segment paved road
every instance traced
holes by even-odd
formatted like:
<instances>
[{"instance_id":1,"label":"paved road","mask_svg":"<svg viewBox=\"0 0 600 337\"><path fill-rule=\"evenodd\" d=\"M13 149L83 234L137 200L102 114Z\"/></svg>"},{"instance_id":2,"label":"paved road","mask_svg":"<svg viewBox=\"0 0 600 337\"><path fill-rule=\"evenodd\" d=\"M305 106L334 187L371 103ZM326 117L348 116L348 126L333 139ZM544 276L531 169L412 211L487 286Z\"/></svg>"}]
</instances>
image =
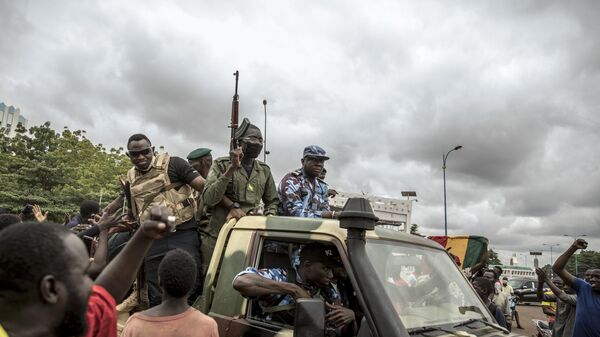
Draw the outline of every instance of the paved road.
<instances>
[{"instance_id":1,"label":"paved road","mask_svg":"<svg viewBox=\"0 0 600 337\"><path fill-rule=\"evenodd\" d=\"M513 332L519 334L526 336L536 336L536 330L532 321L532 319L537 319L546 320L545 315L543 314L541 306L537 305L518 305L517 310L519 314L520 322L524 329L522 330L516 328L516 322L513 322Z\"/></svg>"}]
</instances>

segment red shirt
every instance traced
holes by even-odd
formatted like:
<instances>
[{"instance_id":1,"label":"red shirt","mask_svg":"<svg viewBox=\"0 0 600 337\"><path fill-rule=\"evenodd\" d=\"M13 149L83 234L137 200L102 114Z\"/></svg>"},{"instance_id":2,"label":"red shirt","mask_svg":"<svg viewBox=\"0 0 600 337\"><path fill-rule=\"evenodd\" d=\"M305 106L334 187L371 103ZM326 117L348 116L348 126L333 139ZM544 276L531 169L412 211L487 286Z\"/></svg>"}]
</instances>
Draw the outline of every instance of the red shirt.
<instances>
[{"instance_id":1,"label":"red shirt","mask_svg":"<svg viewBox=\"0 0 600 337\"><path fill-rule=\"evenodd\" d=\"M87 311L88 331L85 337L117 337L117 325L116 302L112 296L101 286L97 285L93 285L91 294L89 298Z\"/></svg>"}]
</instances>

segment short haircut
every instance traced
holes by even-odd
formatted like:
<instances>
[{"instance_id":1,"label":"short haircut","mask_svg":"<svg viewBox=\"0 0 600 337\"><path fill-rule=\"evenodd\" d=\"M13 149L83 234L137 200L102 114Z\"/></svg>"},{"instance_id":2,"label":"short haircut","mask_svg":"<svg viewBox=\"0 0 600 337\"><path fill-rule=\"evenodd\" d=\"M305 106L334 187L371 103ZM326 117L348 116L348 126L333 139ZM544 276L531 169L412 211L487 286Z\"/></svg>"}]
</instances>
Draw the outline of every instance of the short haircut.
<instances>
[{"instance_id":1,"label":"short haircut","mask_svg":"<svg viewBox=\"0 0 600 337\"><path fill-rule=\"evenodd\" d=\"M151 141L149 139L146 135L139 133L137 134L135 134L129 137L127 144L127 147L133 141L137 141L144 140L148 141L149 144L152 145Z\"/></svg>"},{"instance_id":2,"label":"short haircut","mask_svg":"<svg viewBox=\"0 0 600 337\"><path fill-rule=\"evenodd\" d=\"M159 266L158 274L161 286L168 295L172 297L179 298L187 296L194 285L197 275L197 266L191 254L181 249L175 249L168 252L161 262Z\"/></svg>"},{"instance_id":3,"label":"short haircut","mask_svg":"<svg viewBox=\"0 0 600 337\"><path fill-rule=\"evenodd\" d=\"M0 214L0 231L9 226L21 222L21 220L19 216L12 214Z\"/></svg>"},{"instance_id":4,"label":"short haircut","mask_svg":"<svg viewBox=\"0 0 600 337\"><path fill-rule=\"evenodd\" d=\"M84 200L80 205L80 213L83 218L82 221L84 222L93 214L98 214L100 210L100 206L99 206L98 202L91 200Z\"/></svg>"},{"instance_id":5,"label":"short haircut","mask_svg":"<svg viewBox=\"0 0 600 337\"><path fill-rule=\"evenodd\" d=\"M50 223L29 222L12 225L0 232L0 292L27 293L37 288L40 281L45 275L54 275L58 280L66 282L69 271L70 258L67 256L66 247L63 242L64 238L71 234L69 230L58 224Z\"/></svg>"},{"instance_id":6,"label":"short haircut","mask_svg":"<svg viewBox=\"0 0 600 337\"><path fill-rule=\"evenodd\" d=\"M501 267L497 266L496 266L492 268L494 269L498 269L500 274L501 275L497 275L497 277L498 277L503 274L503 269Z\"/></svg>"},{"instance_id":7,"label":"short haircut","mask_svg":"<svg viewBox=\"0 0 600 337\"><path fill-rule=\"evenodd\" d=\"M487 278L483 277L478 277L473 280L474 285L475 284L476 284L489 295L490 294L494 292L494 288L491 282Z\"/></svg>"}]
</instances>

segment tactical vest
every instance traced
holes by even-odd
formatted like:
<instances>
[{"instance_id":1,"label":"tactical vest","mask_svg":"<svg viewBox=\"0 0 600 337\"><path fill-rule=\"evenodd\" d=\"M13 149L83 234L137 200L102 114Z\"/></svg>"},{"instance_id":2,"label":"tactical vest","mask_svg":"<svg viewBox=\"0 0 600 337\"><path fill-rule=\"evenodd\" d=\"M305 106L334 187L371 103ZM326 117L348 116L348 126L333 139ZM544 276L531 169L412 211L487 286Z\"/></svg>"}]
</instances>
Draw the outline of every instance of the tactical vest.
<instances>
[{"instance_id":1,"label":"tactical vest","mask_svg":"<svg viewBox=\"0 0 600 337\"><path fill-rule=\"evenodd\" d=\"M194 218L196 211L196 201L194 200L192 187L184 183L171 183L168 175L168 171L170 156L166 153L156 156L152 161L150 170L144 174L140 172L133 167L127 172L127 178L130 183L132 212L135 216L139 223L141 223L150 218L150 210L152 206L164 206L170 209L172 215L176 216L175 226Z\"/></svg>"}]
</instances>

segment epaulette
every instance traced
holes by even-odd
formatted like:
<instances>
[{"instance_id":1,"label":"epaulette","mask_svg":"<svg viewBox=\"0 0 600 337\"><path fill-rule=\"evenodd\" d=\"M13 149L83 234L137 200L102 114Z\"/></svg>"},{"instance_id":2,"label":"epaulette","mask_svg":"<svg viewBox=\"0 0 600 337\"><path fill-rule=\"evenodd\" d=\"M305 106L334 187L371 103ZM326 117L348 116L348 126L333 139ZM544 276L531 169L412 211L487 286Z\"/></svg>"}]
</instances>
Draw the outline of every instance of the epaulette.
<instances>
[{"instance_id":1,"label":"epaulette","mask_svg":"<svg viewBox=\"0 0 600 337\"><path fill-rule=\"evenodd\" d=\"M269 169L270 169L270 166L266 163L258 160L254 160L260 165Z\"/></svg>"},{"instance_id":2,"label":"epaulette","mask_svg":"<svg viewBox=\"0 0 600 337\"><path fill-rule=\"evenodd\" d=\"M229 157L220 157L216 159L214 159L213 164L220 168L221 171L224 172L229 164L230 160Z\"/></svg>"}]
</instances>

